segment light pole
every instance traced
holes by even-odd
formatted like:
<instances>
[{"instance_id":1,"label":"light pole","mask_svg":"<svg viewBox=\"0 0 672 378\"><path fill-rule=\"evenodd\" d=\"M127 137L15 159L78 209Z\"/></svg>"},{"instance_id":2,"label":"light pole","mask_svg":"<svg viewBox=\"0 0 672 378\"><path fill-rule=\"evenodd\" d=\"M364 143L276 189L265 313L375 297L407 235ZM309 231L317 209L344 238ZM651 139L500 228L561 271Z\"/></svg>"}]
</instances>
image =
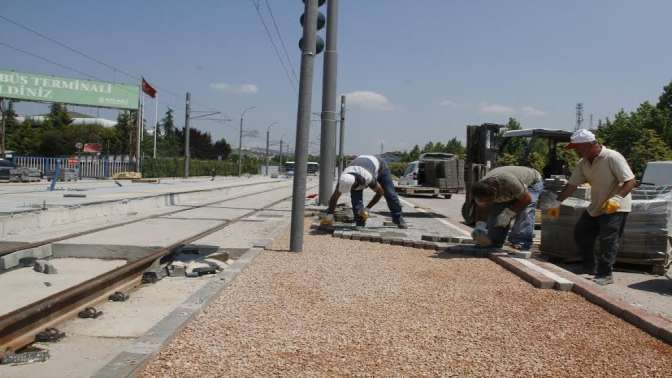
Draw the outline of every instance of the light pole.
<instances>
[{"instance_id":1,"label":"light pole","mask_svg":"<svg viewBox=\"0 0 672 378\"><path fill-rule=\"evenodd\" d=\"M266 176L268 176L269 175L268 171L269 165L269 144L270 132L270 128L278 123L274 121L267 127L266 140L265 162L266 168Z\"/></svg>"},{"instance_id":2,"label":"light pole","mask_svg":"<svg viewBox=\"0 0 672 378\"><path fill-rule=\"evenodd\" d=\"M283 142L285 135L286 134L283 134L280 139L280 148L279 146L280 156L279 163L281 170L283 166L283 156L284 158L283 149Z\"/></svg>"},{"instance_id":3,"label":"light pole","mask_svg":"<svg viewBox=\"0 0 672 378\"><path fill-rule=\"evenodd\" d=\"M240 121L239 144L238 153L238 176L242 176L242 149L243 127L243 121L245 113L249 110L256 108L256 106L252 106L243 110L241 114Z\"/></svg>"}]
</instances>

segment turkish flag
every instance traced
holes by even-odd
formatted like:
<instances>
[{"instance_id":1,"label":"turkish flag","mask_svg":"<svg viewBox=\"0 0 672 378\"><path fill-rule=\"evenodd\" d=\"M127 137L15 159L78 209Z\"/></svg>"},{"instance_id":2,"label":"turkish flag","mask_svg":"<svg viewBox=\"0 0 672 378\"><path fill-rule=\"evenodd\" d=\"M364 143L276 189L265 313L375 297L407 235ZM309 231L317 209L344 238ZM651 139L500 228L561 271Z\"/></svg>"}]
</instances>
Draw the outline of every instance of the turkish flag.
<instances>
[{"instance_id":1,"label":"turkish flag","mask_svg":"<svg viewBox=\"0 0 672 378\"><path fill-rule=\"evenodd\" d=\"M142 79L142 91L149 96L153 98L155 98L157 90L151 86L143 77Z\"/></svg>"}]
</instances>

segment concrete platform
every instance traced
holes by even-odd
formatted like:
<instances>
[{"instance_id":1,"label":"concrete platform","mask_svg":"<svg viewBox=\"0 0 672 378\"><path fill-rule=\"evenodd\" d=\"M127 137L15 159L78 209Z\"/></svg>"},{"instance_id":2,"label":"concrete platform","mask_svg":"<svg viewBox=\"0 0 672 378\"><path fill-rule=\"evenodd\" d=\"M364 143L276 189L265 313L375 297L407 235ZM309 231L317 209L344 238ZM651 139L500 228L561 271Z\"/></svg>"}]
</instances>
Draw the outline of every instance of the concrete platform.
<instances>
[{"instance_id":1,"label":"concrete platform","mask_svg":"<svg viewBox=\"0 0 672 378\"><path fill-rule=\"evenodd\" d=\"M43 345L50 350L51 357L47 362L20 366L10 366L0 365L0 377L44 377L48 376L89 377L120 353L129 350L133 351L146 350L150 345L145 341L168 337L157 324L164 324L170 313L182 319L186 313L195 309L198 303L203 304L207 297L192 297L201 289L229 281L241 268L234 265L231 272L225 271L219 274L192 278L181 277L165 278L156 284L142 285L131 292L129 301L118 303L103 303L99 307L104 313L99 319L73 319L62 326L67 335L60 343ZM263 198L237 200L225 206L214 207L192 212L179 219L161 218L151 226L130 228L119 233L107 233L89 238L78 238L70 246L78 245L90 247L100 242L112 242L126 231L130 235L120 240L132 240L139 249L158 243L168 243L184 234L197 231L220 219L231 218L291 195L291 188L271 192ZM256 245L272 239L288 227L291 202L285 201L250 218L251 222L240 222L193 243L214 246L222 250L231 251L231 256L235 258ZM204 217L218 220L200 219Z\"/></svg>"},{"instance_id":2,"label":"concrete platform","mask_svg":"<svg viewBox=\"0 0 672 378\"><path fill-rule=\"evenodd\" d=\"M126 260L111 260L103 261L95 259L68 258L52 259L48 261L58 269L58 274L47 274L36 272L30 267L17 269L0 274L0 285L3 294L0 303L0 315L2 315L73 286L84 281L126 264Z\"/></svg>"}]
</instances>

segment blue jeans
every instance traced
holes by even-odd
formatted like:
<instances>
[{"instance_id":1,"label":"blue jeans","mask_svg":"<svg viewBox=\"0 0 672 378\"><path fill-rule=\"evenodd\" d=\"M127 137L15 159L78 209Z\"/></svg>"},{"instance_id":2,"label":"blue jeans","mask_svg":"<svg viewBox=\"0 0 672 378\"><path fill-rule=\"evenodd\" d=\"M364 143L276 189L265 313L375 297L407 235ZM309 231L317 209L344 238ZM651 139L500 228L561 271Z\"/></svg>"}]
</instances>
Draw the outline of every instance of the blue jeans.
<instances>
[{"instance_id":1,"label":"blue jeans","mask_svg":"<svg viewBox=\"0 0 672 378\"><path fill-rule=\"evenodd\" d=\"M402 208L393 183L390 171L388 168L383 168L378 177L377 181L383 189L386 202L391 214L394 223L398 223L402 216ZM351 202L356 223L363 226L365 223L358 214L364 209L363 196L363 190L352 190L350 194L351 198Z\"/></svg>"},{"instance_id":2,"label":"blue jeans","mask_svg":"<svg viewBox=\"0 0 672 378\"><path fill-rule=\"evenodd\" d=\"M495 226L497 216L506 208L510 206L513 202L499 203L495 203L491 205L487 222L488 231L488 235L492 242L492 246L498 248L502 246L508 233L508 240L513 244L519 245L523 250L529 250L532 245L534 236L535 215L535 211L539 195L543 189L543 182L539 182L528 187L528 192L530 193L532 201L526 208L517 214L511 227L499 227Z\"/></svg>"}]
</instances>

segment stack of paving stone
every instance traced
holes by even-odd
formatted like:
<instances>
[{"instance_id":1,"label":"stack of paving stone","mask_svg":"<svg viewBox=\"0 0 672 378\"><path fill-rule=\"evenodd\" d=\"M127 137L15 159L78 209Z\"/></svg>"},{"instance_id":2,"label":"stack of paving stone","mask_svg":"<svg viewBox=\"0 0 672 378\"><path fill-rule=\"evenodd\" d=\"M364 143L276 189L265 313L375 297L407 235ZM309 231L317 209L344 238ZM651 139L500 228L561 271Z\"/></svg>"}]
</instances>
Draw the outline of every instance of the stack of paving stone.
<instances>
[{"instance_id":1,"label":"stack of paving stone","mask_svg":"<svg viewBox=\"0 0 672 378\"><path fill-rule=\"evenodd\" d=\"M672 227L672 195L667 194L651 200L632 200L632 211L628 216L617 258L619 262L639 264L652 266L658 271L672 259L672 249L670 245L670 239ZM559 218L552 218L545 214L542 217L542 229L540 250L547 255L570 261L580 260L580 255L574 241L574 226L589 204L589 201L573 198L569 198L561 205ZM600 248L597 242L595 248Z\"/></svg>"},{"instance_id":2,"label":"stack of paving stone","mask_svg":"<svg viewBox=\"0 0 672 378\"><path fill-rule=\"evenodd\" d=\"M543 254L561 259L567 261L576 261L580 260L580 255L573 240L574 227L579 218L591 202L575 198L569 198L562 202L560 209L560 213L557 218L549 217L546 213L542 214L541 242L540 249Z\"/></svg>"},{"instance_id":3,"label":"stack of paving stone","mask_svg":"<svg viewBox=\"0 0 672 378\"><path fill-rule=\"evenodd\" d=\"M649 200L632 200L632 211L628 216L618 256L618 261L655 266L654 270L659 272L672 258L672 253L670 245L670 238L672 227L672 195L668 194Z\"/></svg>"},{"instance_id":4,"label":"stack of paving stone","mask_svg":"<svg viewBox=\"0 0 672 378\"><path fill-rule=\"evenodd\" d=\"M419 170L419 185L423 186L453 189L457 189L464 188L464 160L456 158L450 159L435 159L427 158L420 161Z\"/></svg>"}]
</instances>

